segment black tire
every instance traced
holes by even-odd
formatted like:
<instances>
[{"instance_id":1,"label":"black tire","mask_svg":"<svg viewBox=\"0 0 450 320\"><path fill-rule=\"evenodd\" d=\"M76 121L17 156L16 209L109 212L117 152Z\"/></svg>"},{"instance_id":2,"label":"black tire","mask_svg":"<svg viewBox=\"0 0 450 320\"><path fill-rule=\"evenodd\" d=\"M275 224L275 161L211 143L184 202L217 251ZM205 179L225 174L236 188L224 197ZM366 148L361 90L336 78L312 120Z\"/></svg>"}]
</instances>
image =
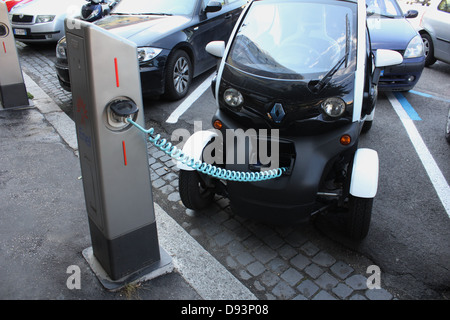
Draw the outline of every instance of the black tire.
<instances>
[{"instance_id":1,"label":"black tire","mask_svg":"<svg viewBox=\"0 0 450 320\"><path fill-rule=\"evenodd\" d=\"M448 143L450 143L450 107L449 110L447 118L445 134L445 137Z\"/></svg>"},{"instance_id":2,"label":"black tire","mask_svg":"<svg viewBox=\"0 0 450 320\"><path fill-rule=\"evenodd\" d=\"M165 75L165 97L170 100L177 100L181 99L186 95L189 90L192 81L192 77L193 73L192 64L189 56L184 50L178 50L169 56L166 68Z\"/></svg>"},{"instance_id":3,"label":"black tire","mask_svg":"<svg viewBox=\"0 0 450 320\"><path fill-rule=\"evenodd\" d=\"M360 240L364 239L367 235L369 230L372 212L373 202L373 198L363 198L355 197L349 194L349 208L346 219L347 225L347 231L350 238L354 240Z\"/></svg>"},{"instance_id":4,"label":"black tire","mask_svg":"<svg viewBox=\"0 0 450 320\"><path fill-rule=\"evenodd\" d=\"M434 57L434 48L432 40L430 35L425 33L421 35L424 46L425 58L425 66L427 67L433 65L436 61L436 59Z\"/></svg>"},{"instance_id":5,"label":"black tire","mask_svg":"<svg viewBox=\"0 0 450 320\"><path fill-rule=\"evenodd\" d=\"M361 133L366 133L371 129L373 121L365 121L363 124L361 131Z\"/></svg>"},{"instance_id":6,"label":"black tire","mask_svg":"<svg viewBox=\"0 0 450 320\"><path fill-rule=\"evenodd\" d=\"M194 210L201 210L205 208L211 204L213 200L214 196L214 192L210 189L206 188L203 181L200 177L198 172L194 171L180 170L179 175L179 189L180 197L185 207Z\"/></svg>"}]
</instances>

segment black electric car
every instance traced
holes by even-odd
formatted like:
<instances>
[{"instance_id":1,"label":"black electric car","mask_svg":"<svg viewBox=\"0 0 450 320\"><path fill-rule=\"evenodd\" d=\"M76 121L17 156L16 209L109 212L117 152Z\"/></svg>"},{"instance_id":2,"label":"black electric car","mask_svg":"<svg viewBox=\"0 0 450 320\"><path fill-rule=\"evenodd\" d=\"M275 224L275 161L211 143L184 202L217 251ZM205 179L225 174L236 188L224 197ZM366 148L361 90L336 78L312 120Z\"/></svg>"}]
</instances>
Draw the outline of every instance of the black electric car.
<instances>
[{"instance_id":1,"label":"black electric car","mask_svg":"<svg viewBox=\"0 0 450 320\"><path fill-rule=\"evenodd\" d=\"M224 181L199 172L180 162L179 192L184 205L192 209L202 209L211 202L215 193L228 197L234 213L277 223L302 221L333 204L346 209L350 237L357 239L365 238L369 228L372 206L378 184L378 156L376 151L366 148L358 148L359 134L371 128L377 96L377 84L382 67L402 63L401 54L390 50L378 50L372 54L366 20L366 9L364 1L314 0L264 0L251 2L244 11L227 45L222 40L208 43L207 51L221 59L212 88L218 108L212 120L215 130L197 132L189 138L182 151L199 161L209 162L225 170L249 173L282 168L283 175L275 179L248 182Z\"/></svg>"},{"instance_id":2,"label":"black electric car","mask_svg":"<svg viewBox=\"0 0 450 320\"><path fill-rule=\"evenodd\" d=\"M94 22L97 25L115 34L134 42L138 47L137 58L140 64L140 74L143 94L156 96L163 95L168 99L175 100L183 98L189 90L192 78L214 67L216 62L205 50L205 46L209 41L217 39L223 40L228 39L243 8L246 4L246 0L228 0L222 1L192 0L139 1L131 0L122 0L115 7L110 15ZM57 59L55 66L60 84L63 89L70 91L70 81L66 53L66 39L62 38L57 45L56 52Z\"/></svg>"}]
</instances>

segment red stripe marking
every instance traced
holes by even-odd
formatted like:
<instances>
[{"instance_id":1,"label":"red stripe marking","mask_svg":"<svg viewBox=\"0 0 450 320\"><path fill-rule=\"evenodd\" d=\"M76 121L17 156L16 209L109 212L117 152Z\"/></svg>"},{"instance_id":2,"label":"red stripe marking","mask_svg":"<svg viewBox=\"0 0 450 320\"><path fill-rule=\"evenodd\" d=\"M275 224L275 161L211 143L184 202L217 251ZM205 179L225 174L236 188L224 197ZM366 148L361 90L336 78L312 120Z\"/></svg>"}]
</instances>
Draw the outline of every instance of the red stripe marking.
<instances>
[{"instance_id":1,"label":"red stripe marking","mask_svg":"<svg viewBox=\"0 0 450 320\"><path fill-rule=\"evenodd\" d=\"M5 54L7 52L6 49L5 42L3 42L3 46Z\"/></svg>"},{"instance_id":2,"label":"red stripe marking","mask_svg":"<svg viewBox=\"0 0 450 320\"><path fill-rule=\"evenodd\" d=\"M118 63L117 58L114 58L115 70L116 82L116 86L118 87L120 86L119 81Z\"/></svg>"},{"instance_id":3,"label":"red stripe marking","mask_svg":"<svg viewBox=\"0 0 450 320\"><path fill-rule=\"evenodd\" d=\"M127 159L126 148L125 141L122 141L123 153L124 161L124 165L127 166Z\"/></svg>"}]
</instances>

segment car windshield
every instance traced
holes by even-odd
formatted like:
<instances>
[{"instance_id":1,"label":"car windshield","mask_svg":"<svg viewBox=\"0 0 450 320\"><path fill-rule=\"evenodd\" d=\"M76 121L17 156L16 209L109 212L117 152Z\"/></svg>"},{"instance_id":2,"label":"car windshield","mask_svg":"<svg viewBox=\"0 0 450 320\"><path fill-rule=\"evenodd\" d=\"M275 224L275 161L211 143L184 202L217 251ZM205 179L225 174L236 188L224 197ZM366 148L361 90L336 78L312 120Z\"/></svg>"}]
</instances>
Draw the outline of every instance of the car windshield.
<instances>
[{"instance_id":1,"label":"car windshield","mask_svg":"<svg viewBox=\"0 0 450 320\"><path fill-rule=\"evenodd\" d=\"M175 15L192 15L197 2L197 0L149 0L145 1L129 0L121 0L114 10L113 14L152 14Z\"/></svg>"},{"instance_id":2,"label":"car windshield","mask_svg":"<svg viewBox=\"0 0 450 320\"><path fill-rule=\"evenodd\" d=\"M396 0L366 0L366 4L367 8L366 10L368 16L379 16L391 18L402 17L402 12L398 5L397 6Z\"/></svg>"},{"instance_id":3,"label":"car windshield","mask_svg":"<svg viewBox=\"0 0 450 320\"><path fill-rule=\"evenodd\" d=\"M334 2L330 4L324 1L318 2L288 2L262 1L253 3L242 23L231 48L227 60L228 64L245 72L260 76L278 79L322 79L333 69L333 74L337 74L348 67L355 67L351 61L355 59L356 27L356 4L348 2Z\"/></svg>"}]
</instances>

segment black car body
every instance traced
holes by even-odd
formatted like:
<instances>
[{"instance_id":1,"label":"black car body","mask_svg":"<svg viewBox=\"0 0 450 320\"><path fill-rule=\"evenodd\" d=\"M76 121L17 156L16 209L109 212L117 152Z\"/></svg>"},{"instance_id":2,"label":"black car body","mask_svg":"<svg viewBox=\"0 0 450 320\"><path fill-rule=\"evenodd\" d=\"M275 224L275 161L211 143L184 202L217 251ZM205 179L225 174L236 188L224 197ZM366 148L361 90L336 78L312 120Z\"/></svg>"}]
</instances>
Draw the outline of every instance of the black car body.
<instances>
[{"instance_id":1,"label":"black car body","mask_svg":"<svg viewBox=\"0 0 450 320\"><path fill-rule=\"evenodd\" d=\"M248 3L244 0L227 0L223 1L191 0L145 1L122 0L116 7L111 15L95 22L95 24L115 34L125 38L137 44L138 48L137 56L140 62L140 70L143 95L164 95L171 99L180 99L186 95L192 78L208 70L216 65L216 60L204 51L206 44L212 40L220 39L227 40L243 8ZM70 91L70 80L67 63L65 38L58 43L57 50L57 61L55 65L60 83L63 88Z\"/></svg>"}]
</instances>

